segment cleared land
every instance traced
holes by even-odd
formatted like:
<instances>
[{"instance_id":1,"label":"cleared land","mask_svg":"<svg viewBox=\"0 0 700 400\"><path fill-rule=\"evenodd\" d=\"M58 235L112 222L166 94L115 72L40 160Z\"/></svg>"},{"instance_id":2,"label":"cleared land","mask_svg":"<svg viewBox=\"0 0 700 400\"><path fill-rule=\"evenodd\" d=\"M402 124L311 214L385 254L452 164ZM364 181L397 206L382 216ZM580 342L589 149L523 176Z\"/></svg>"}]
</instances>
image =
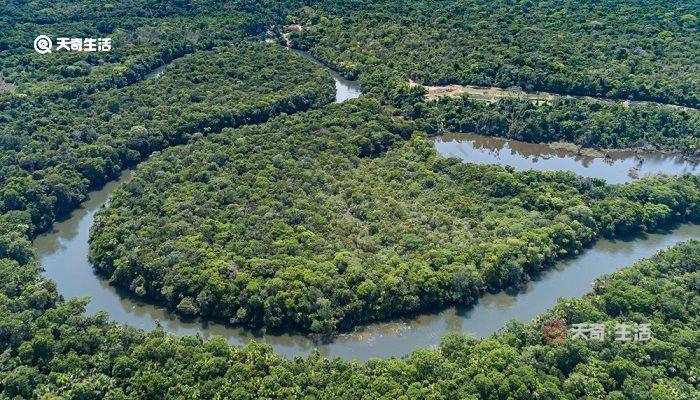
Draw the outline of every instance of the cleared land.
<instances>
[{"instance_id":1,"label":"cleared land","mask_svg":"<svg viewBox=\"0 0 700 400\"><path fill-rule=\"evenodd\" d=\"M525 91L517 87L504 89L503 88L452 84L453 85L435 86L423 86L427 92L425 97L430 100L435 100L445 96L453 97L462 96L466 96L471 99L493 103L505 98L510 98L530 100L538 104L546 102L551 102L559 97L581 99L591 101L610 103L618 102L628 106L634 104L650 104L688 111L697 111L696 108L681 106L670 104L652 102L627 100L618 100L588 96L559 95L547 92L533 91L534 92ZM417 86L418 84L412 81L408 81L410 86Z\"/></svg>"}]
</instances>

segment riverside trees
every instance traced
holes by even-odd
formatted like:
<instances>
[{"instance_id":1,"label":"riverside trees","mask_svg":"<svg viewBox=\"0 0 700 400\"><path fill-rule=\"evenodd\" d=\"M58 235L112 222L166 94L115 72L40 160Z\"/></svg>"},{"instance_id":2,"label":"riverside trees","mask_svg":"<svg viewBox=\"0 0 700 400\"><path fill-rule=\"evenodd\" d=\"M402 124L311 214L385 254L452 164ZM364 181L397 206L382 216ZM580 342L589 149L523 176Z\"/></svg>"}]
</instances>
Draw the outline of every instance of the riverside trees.
<instances>
[{"instance_id":1,"label":"riverside trees","mask_svg":"<svg viewBox=\"0 0 700 400\"><path fill-rule=\"evenodd\" d=\"M512 323L492 337L479 340L455 335L446 336L437 350L419 349L403 359L371 360L363 364L352 361L328 360L316 353L304 359L287 360L273 353L270 347L252 342L241 348L228 346L222 338L171 337L158 330L148 333L106 322L107 315L84 316L82 300L61 301L53 285L37 276L35 263L21 263L3 254L0 265L0 349L3 355L0 365L0 398L30 398L48 395L85 399L236 398L293 398L310 395L319 398L414 398L565 399L600 397L640 400L691 398L696 395L697 345L697 280L700 252L700 242L691 240L602 279L596 285L596 292L579 299L562 299L553 310L525 325ZM542 323L552 319L564 319L567 324L595 322L609 324L623 321L620 312L628 322L649 323L654 337L648 342L618 342L609 336L602 342L569 339L560 344L547 344L542 333Z\"/></svg>"},{"instance_id":2,"label":"riverside trees","mask_svg":"<svg viewBox=\"0 0 700 400\"><path fill-rule=\"evenodd\" d=\"M564 302L548 316L575 322L614 320L622 312L640 322L651 322L656 338L646 345L572 342L550 347L543 342L538 321L529 326L509 325L500 336L483 340L449 336L439 350L420 350L403 360L373 360L364 364L313 357L286 361L264 346L228 347L221 339L179 338L110 324L107 315L85 316L82 300L62 300L52 282L42 279L29 239L78 205L89 188L115 176L119 169L163 147L194 140L195 155L181 149L157 157L138 172L142 179L151 175L182 179L180 191L163 190L170 201L159 205L152 197L157 185L127 185L110 215L128 203L162 206L162 212L175 216L169 225L150 209L136 223L164 222L169 236L144 231L153 242L137 243L133 254L117 248L121 263L109 266L110 254L98 253L103 269L139 295L162 296L182 312L214 315L222 304L237 304L236 319L252 325L278 326L284 322L318 332L446 301L470 302L486 285L512 284L562 251L573 251L595 235L654 229L675 220L697 217L697 177L665 178L616 187L566 174L513 173L498 167L478 167L436 157L415 125L392 120L390 113L378 104L358 102L312 114L310 119L284 118L265 126L228 130L209 141L200 137L235 121L259 122L271 116L324 104L332 94L330 78L285 53L244 39L258 41L267 26L283 23L283 15L312 11L290 3L133 1L123 2L12 2L0 14L0 290L0 398L39 398L55 396L86 399L237 398L572 398L599 397L641 399L693 398L697 391L697 241L679 247L598 284L594 296ZM370 95L398 104L414 104L418 93L405 86L408 76L424 82L445 79L537 86L622 97L638 96L692 105L698 91L692 69L697 40L692 5L671 3L578 2L565 4L576 25L551 13L561 2L488 3L441 3L456 23L446 31L433 28L450 20L428 17L433 2L398 2L358 6L337 31L328 15L308 16L317 28L294 38L349 75L360 73ZM65 34L110 33L134 41L113 53L81 60L69 54L55 66L33 54L26 38L40 33ZM449 54L449 42L464 48L494 42L472 62ZM158 81L141 82L147 72L173 58L202 51L175 63ZM549 30L532 32L521 24L533 15L548 23ZM122 220L107 235L133 240ZM453 40L463 27L478 27L478 35L463 35L468 45ZM412 6L410 18L396 22L392 10ZM561 68L562 50L583 63ZM139 250L168 253L166 258L141 259ZM512 19L519 19L505 37L497 32ZM237 60L230 39L241 46L245 59ZM196 230L182 222L185 216L200 223ZM533 53L527 41L545 38ZM191 161L201 169L188 168L173 157ZM345 3L323 3L344 13ZM221 204L221 214L201 215ZM484 19L482 26L468 23L470 18ZM624 36L609 35L623 25ZM188 37L181 48L171 42ZM138 270L152 261L153 271ZM300 98L294 89L310 89ZM288 314L295 307L306 314Z\"/></svg>"},{"instance_id":3,"label":"riverside trees","mask_svg":"<svg viewBox=\"0 0 700 400\"><path fill-rule=\"evenodd\" d=\"M700 180L695 176L648 178L623 186L608 186L601 180L579 178L570 173L512 172L497 166L472 165L437 156L431 142L409 122L397 120L372 100L361 100L282 118L264 124L226 131L182 148L171 149L142 163L131 182L116 191L109 207L98 213L91 238L91 255L98 271L106 275L114 284L186 314L196 314L251 326L330 333L370 321L437 306L474 301L484 290L516 285L565 254L575 254L599 235L625 235L700 217Z\"/></svg>"},{"instance_id":4,"label":"riverside trees","mask_svg":"<svg viewBox=\"0 0 700 400\"><path fill-rule=\"evenodd\" d=\"M538 143L561 141L575 143L581 146L606 149L619 148L654 148L673 151L695 158L700 157L700 111L671 109L654 105L634 105L628 106L618 103L606 103L583 100L560 98L551 102L539 105L527 100L504 99L492 104L471 100L465 97L453 98L444 98L437 101L418 102L405 106L404 113L427 124L431 132L447 131L476 133Z\"/></svg>"}]
</instances>

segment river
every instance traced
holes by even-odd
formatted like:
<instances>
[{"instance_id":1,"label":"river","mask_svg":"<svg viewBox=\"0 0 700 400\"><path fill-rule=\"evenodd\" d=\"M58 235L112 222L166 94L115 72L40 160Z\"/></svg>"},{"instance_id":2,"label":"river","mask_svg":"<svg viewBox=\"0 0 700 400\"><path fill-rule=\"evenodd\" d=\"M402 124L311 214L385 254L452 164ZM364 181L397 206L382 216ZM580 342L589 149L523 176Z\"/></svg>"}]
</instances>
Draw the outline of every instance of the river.
<instances>
[{"instance_id":1,"label":"river","mask_svg":"<svg viewBox=\"0 0 700 400\"><path fill-rule=\"evenodd\" d=\"M559 297L576 297L589 292L594 278L632 264L676 243L700 236L700 225L685 224L663 234L651 234L627 240L601 240L578 257L563 261L525 285L516 292L504 291L482 297L476 305L469 307L453 307L438 311L366 325L326 342L295 334L271 335L199 320L184 320L160 307L142 302L122 294L104 280L96 276L88 260L89 233L96 211L108 202L109 196L116 187L131 177L131 171L125 171L119 179L90 194L88 200L65 221L55 223L52 231L37 237L33 243L45 270L44 275L55 282L60 293L66 298L91 296L86 311L91 314L101 310L108 311L110 320L149 331L159 325L167 332L180 335L224 336L230 344L241 345L252 339L271 345L277 353L288 357L308 355L315 347L325 356L364 361L374 357L386 358L403 356L418 348L433 347L439 344L441 336L449 332L470 333L480 337L491 335L510 320L527 321L554 305ZM334 74L337 89L336 102L359 96L360 92L357 84ZM595 169L587 169L592 175L608 178L618 176L618 165L602 164ZM501 145L499 152L486 149L480 158L482 162L503 163L505 145ZM452 139L446 137L437 141L438 148ZM563 162L559 167L580 171ZM547 159L544 153L538 153L538 159ZM506 153L514 152L509 146Z\"/></svg>"},{"instance_id":2,"label":"river","mask_svg":"<svg viewBox=\"0 0 700 400\"><path fill-rule=\"evenodd\" d=\"M95 213L104 204L117 186L131 177L131 171L125 171L119 180L111 182L99 191L91 192L88 200L66 220L55 224L52 232L37 237L33 243L45 269L45 276L55 282L60 293L66 298L90 296L92 300L87 306L87 312L91 314L101 310L107 311L112 321L151 331L159 323L166 332L181 335L223 336L232 344L241 345L252 339L270 344L277 352L288 357L308 354L314 347L328 357L364 360L374 357L404 356L417 348L437 346L441 336L449 332L472 333L481 337L494 333L510 320L527 321L554 305L559 297L576 297L589 292L594 278L653 255L657 251L688 239L700 237L700 225L684 224L664 234L651 234L627 240L601 240L578 257L560 262L516 292L503 292L485 295L474 307L452 307L441 311L372 324L341 335L329 343L323 343L300 334L264 335L244 329L199 321L185 321L161 307L144 303L121 294L105 280L96 276L88 260L88 237Z\"/></svg>"},{"instance_id":3,"label":"river","mask_svg":"<svg viewBox=\"0 0 700 400\"><path fill-rule=\"evenodd\" d=\"M539 144L467 133L452 133L434 138L437 152L448 157L458 157L472 163L494 163L511 166L520 171L529 169L571 171L581 176L605 178L609 183L624 183L641 177L664 173L672 175L680 175L684 173L700 173L700 166L677 155L654 152L612 151L605 157L592 157L561 149L554 149L546 144Z\"/></svg>"}]
</instances>

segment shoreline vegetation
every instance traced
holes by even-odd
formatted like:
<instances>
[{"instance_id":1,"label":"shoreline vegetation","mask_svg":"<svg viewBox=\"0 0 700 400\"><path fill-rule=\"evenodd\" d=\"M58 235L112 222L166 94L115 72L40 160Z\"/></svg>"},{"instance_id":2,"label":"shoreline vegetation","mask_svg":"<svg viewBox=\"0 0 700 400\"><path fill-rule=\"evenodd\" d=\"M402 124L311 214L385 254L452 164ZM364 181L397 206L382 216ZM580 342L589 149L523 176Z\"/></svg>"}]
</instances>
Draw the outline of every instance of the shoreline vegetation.
<instances>
[{"instance_id":1,"label":"shoreline vegetation","mask_svg":"<svg viewBox=\"0 0 700 400\"><path fill-rule=\"evenodd\" d=\"M430 140L412 122L392 120L391 114L370 100L361 100L343 107L331 107L274 119L268 123L224 132L183 148L170 149L142 164L126 187L116 190L109 207L99 211L91 234L91 257L96 269L116 285L184 314L210 317L253 328L284 328L329 335L366 323L434 307L473 303L482 292L518 285L565 254L575 254L599 236L608 237L660 229L672 223L700 219L700 180L695 176L644 178L624 185L607 185L598 179L578 178L563 172L513 172L504 167L471 165L438 156ZM258 151L245 157L243 152L254 147Z\"/></svg>"},{"instance_id":2,"label":"shoreline vegetation","mask_svg":"<svg viewBox=\"0 0 700 400\"><path fill-rule=\"evenodd\" d=\"M205 323L215 323L230 328L243 328L248 329L255 334L265 335L269 334L274 335L288 334L293 335L303 335L311 339L320 341L337 339L373 324L393 321L404 318L409 319L421 315L438 313L454 306L474 307L486 294L495 294L502 291L511 291L515 292L535 280L540 274L551 272L557 263L574 259L583 252L593 247L597 241L605 237L598 237L583 245L576 253L567 254L543 266L540 270L533 272L531 277L508 286L492 288L483 288L481 292L475 294L475 298L470 303L453 303L444 305L430 306L405 313L383 317L379 319L365 321L361 324L355 325L329 332L316 332L295 327L286 327L248 326L239 322L235 322L210 315L193 314L174 307L162 298L148 297L141 296L128 288L123 286L114 286L121 296L129 296L133 299L151 306L161 307L177 316L180 320L187 323L198 321ZM633 240L649 233L662 233L688 223L699 223L698 221L680 220L671 222L667 225L661 226L651 231L644 231L608 238L612 240ZM98 268L93 271L102 279L110 281L111 276ZM406 329L397 325L396 330ZM191 304L196 308L196 302ZM595 288L591 287L591 292Z\"/></svg>"},{"instance_id":3,"label":"shoreline vegetation","mask_svg":"<svg viewBox=\"0 0 700 400\"><path fill-rule=\"evenodd\" d=\"M399 108L405 117L416 121L433 136L446 132L476 133L481 135L508 138L527 142L552 144L573 149L568 143L578 146L578 152L591 154L630 150L637 152L656 151L677 154L691 161L700 160L700 113L666 109L650 105L633 105L628 107L618 103L591 102L584 100L558 98L551 103L535 104L529 100L517 99L500 99L493 104L463 97L443 97L435 101L403 103Z\"/></svg>"},{"instance_id":4,"label":"shoreline vegetation","mask_svg":"<svg viewBox=\"0 0 700 400\"><path fill-rule=\"evenodd\" d=\"M700 103L697 74L697 17L692 5L656 0L628 4L610 1L532 2L517 10L509 2L421 2L325 3L311 7L292 0L276 4L214 1L195 4L141 0L120 4L99 0L66 7L61 3L14 2L0 18L0 74L16 91L0 91L0 398L63 397L84 399L239 398L431 398L559 398L664 399L691 397L697 395L697 280L700 246L696 240L678 246L599 283L593 295L563 302L548 315L572 322L627 320L652 323L654 338L649 344L569 341L558 346L545 345L538 322L505 326L502 335L483 340L449 336L439 350L419 350L402 360L372 360L364 364L321 358L283 360L266 346L229 347L222 339L180 338L111 324L107 314L84 315L85 299L62 300L53 282L43 279L29 240L80 204L88 190L114 178L120 170L174 144L207 145L200 135L243 124L258 124L280 114L315 108L332 101L332 80L280 74L294 60L278 66L272 49L236 62L208 56L243 39L259 37L272 25L296 24L311 28L290 34L292 41L347 77L359 77L367 96L417 120L431 113L405 79L433 83L463 82L492 86L658 101L698 108ZM458 246L452 254L421 251L451 236L432 227L444 225L444 215L463 213L484 232L485 284L495 286L522 276L518 265L538 268L540 251L528 253L528 240L497 240L488 234L513 230L548 248L547 257L576 248L599 228L611 233L648 229L698 214L698 177L656 178L654 187L638 184L611 187L565 174L511 173L495 167L476 167L434 157L424 136L388 115L377 125L340 117L354 134L312 120L306 132L320 135L318 142L288 131L273 144L282 147L297 139L285 157L270 154L268 167L283 184L290 166L313 145L328 156L311 185L284 192L246 166L245 157L198 160L209 169L185 176L187 182L217 191L227 183L210 179L224 165L236 166L228 172L253 179L210 200L246 199L238 212L263 199L294 206L283 217L293 221L304 217L304 203L328 205L309 227L338 210L351 211L337 226L363 230L360 244L367 255L386 242L397 253L377 261L399 272L385 283L388 289L417 281L418 295L373 289L353 255L341 252L329 262L310 259L315 272L349 271L368 283L355 293L340 287L338 304L355 294L388 300L375 313L414 307L423 298L440 303L454 294L474 294L469 284L479 271L462 262L474 256ZM621 137L604 117L591 132L574 127L570 141L587 145L621 146L650 144L691 153L698 151L697 129L678 112L648 114L667 129ZM543 141L568 137L558 130L549 138L528 116L546 117L522 105L509 109L529 111L506 121L492 118L507 111L465 106L462 116L441 116L457 125L488 121L481 130ZM114 52L90 55L73 51L44 58L32 51L30 38L38 34L65 35L73 33L114 37ZM313 236L301 225L270 225L275 251L316 253L313 245L326 239L353 240L358 237ZM265 94L232 88L267 88L272 75L282 87L300 77L310 84L303 98L293 95L271 105ZM186 236L181 253L243 231L252 227L203 224L201 235ZM161 78L142 84L143 73L200 45L213 47L204 56L194 51L192 70L179 63ZM280 264L249 257L238 265L214 263L207 272L237 275L246 261L260 277L273 274ZM270 131L254 139L241 134L227 149L241 145L249 156L269 148ZM437 233L430 243L398 222L406 218ZM323 321L332 304L316 296L309 304ZM167 284L186 289L190 271L183 267ZM262 207L249 216L258 224L280 217ZM197 216L188 204L171 203L164 210ZM243 254L259 254L261 244L253 239L242 246ZM244 62L261 56L277 68L260 68ZM402 255L413 252L429 262L418 268ZM534 262L520 265L513 254L532 255ZM399 203L424 208L423 220ZM333 176L333 166L353 172L351 176ZM231 132L247 133L261 128L247 125ZM569 113L598 113L576 105ZM176 239L186 225L169 226ZM444 284L447 278L452 292L432 291ZM315 330L332 330L333 324L316 323ZM126 185L123 190L137 196L140 187ZM433 273L446 265L451 273L444 277ZM341 135L341 147L333 148L332 135ZM139 260L127 258L121 268L137 265ZM627 122L650 121L629 113ZM298 65L316 78L322 71ZM323 198L314 188L336 190ZM303 184L310 177L300 174L290 176ZM247 299L257 308L262 300L251 295ZM318 276L301 274L303 279L318 283ZM447 190L457 181L464 193ZM401 234L371 237L384 230ZM497 205L484 214L478 207ZM182 308L199 305L189 299ZM250 295L260 287L244 287ZM599 206L594 214L586 202ZM384 113L375 111L365 121Z\"/></svg>"},{"instance_id":5,"label":"shoreline vegetation","mask_svg":"<svg viewBox=\"0 0 700 400\"><path fill-rule=\"evenodd\" d=\"M438 135L448 127L454 132L475 133L488 136L503 137L534 143L547 143L559 148L576 149L577 153L591 157L603 157L616 151L651 152L656 151L668 154L677 154L690 161L700 161L700 113L697 108L651 101L578 95L568 93L532 92L516 86L507 88L452 84L441 86L421 85L410 79L403 83L395 77L382 77L397 86L394 93L382 93L389 103L398 108L403 118L415 119L433 125L425 130ZM280 45L304 51L315 57L321 57L321 63L337 69L339 65L324 58L302 38L313 33L314 27L297 25L285 28L286 32L279 34ZM370 94L377 92L377 88L368 86L367 78L360 74L359 80ZM349 79L358 79L358 75L340 67L339 72ZM269 28L266 34L274 38L274 28ZM291 41L295 36L302 44ZM512 109L519 109L516 115Z\"/></svg>"},{"instance_id":6,"label":"shoreline vegetation","mask_svg":"<svg viewBox=\"0 0 700 400\"><path fill-rule=\"evenodd\" d=\"M62 301L48 283L13 263L0 262L0 274L9 278L25 271L24 281L3 279L0 283L3 292L21 290L11 301L12 306L35 310L36 315L22 325L26 332L22 337L15 333L10 343L3 343L5 349L19 355L3 363L2 394L29 398L34 393L60 394L70 397L121 399L151 399L182 396L195 393L197 398L239 395L245 398L291 398L311 393L320 398L367 396L375 398L455 398L455 394L488 397L492 392L524 400L536 393L543 399L581 398L587 396L649 400L691 398L695 392L697 360L691 356L695 343L697 313L692 307L698 295L694 287L700 263L700 243L696 240L677 245L650 258L598 280L592 293L577 299L563 299L551 310L526 324L511 323L490 338L478 339L457 335L445 335L439 348L417 350L402 359L374 359L365 363L325 359L317 353L305 358L286 359L273 353L268 346L253 342L241 347L231 347L222 338L176 337L158 330L147 332L107 322L107 314L85 317L81 300ZM650 323L653 338L648 342L619 343L610 335L602 342L569 339L559 344L547 344L541 326L553 319L560 319L570 326L576 323L602 323L610 330L617 323ZM20 315L4 312L4 324L21 322ZM77 380L69 377L76 373L81 375Z\"/></svg>"},{"instance_id":7,"label":"shoreline vegetation","mask_svg":"<svg viewBox=\"0 0 700 400\"><path fill-rule=\"evenodd\" d=\"M527 101L531 102L536 106L548 105L555 109L557 104L572 100L583 102L596 102L628 108L633 107L642 107L653 113L658 109L668 108L673 112L689 113L688 115L680 114L680 118L691 121L688 125L670 128L679 131L684 129L688 132L687 136L694 138L700 138L700 119L697 108L650 102L600 98L588 96L574 96L543 92L526 92L519 88L509 88L465 86L458 85L436 86L424 86L409 80L409 87L416 87L425 90L425 100L438 102L443 98L469 99L469 101L484 102L494 105L502 101L515 100L516 102ZM531 141L535 143L546 143L554 149L560 149L565 150L588 157L605 157L616 152L630 152L643 153L656 152L679 155L690 161L700 162L700 140L685 148L677 148L655 147L655 143L646 142L637 146L627 147L607 147L603 145L592 143L579 143L555 140L551 142ZM662 130L667 127L654 125L654 121L649 121L646 130ZM615 129L615 125L608 128ZM488 134L484 132L479 134Z\"/></svg>"}]
</instances>

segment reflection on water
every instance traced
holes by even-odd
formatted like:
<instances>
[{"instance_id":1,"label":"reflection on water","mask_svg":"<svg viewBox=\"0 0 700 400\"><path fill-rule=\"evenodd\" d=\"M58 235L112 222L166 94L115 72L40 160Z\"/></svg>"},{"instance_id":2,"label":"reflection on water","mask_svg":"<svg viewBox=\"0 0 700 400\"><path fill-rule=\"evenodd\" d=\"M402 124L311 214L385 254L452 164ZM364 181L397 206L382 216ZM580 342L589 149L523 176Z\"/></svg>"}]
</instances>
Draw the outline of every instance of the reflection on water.
<instances>
[{"instance_id":1,"label":"reflection on water","mask_svg":"<svg viewBox=\"0 0 700 400\"><path fill-rule=\"evenodd\" d=\"M335 82L336 92L336 103L341 103L347 100L357 98L362 94L358 81L351 81L344 78L337 72L327 67L308 53L297 49L292 49L290 50L310 60L314 63L325 68L329 71Z\"/></svg>"},{"instance_id":2,"label":"reflection on water","mask_svg":"<svg viewBox=\"0 0 700 400\"><path fill-rule=\"evenodd\" d=\"M520 171L529 169L542 170L571 171L578 175L605 179L610 183L623 183L641 177L664 173L672 175L679 175L687 172L694 173L700 172L699 164L690 162L677 155L671 155L658 152L647 152L639 154L629 151L615 151L607 157L593 157L581 155L562 149L553 149L545 144L536 144L466 133L445 134L435 139L436 150L443 156L455 156L472 163L509 165Z\"/></svg>"},{"instance_id":3,"label":"reflection on water","mask_svg":"<svg viewBox=\"0 0 700 400\"><path fill-rule=\"evenodd\" d=\"M89 296L93 298L87 307L88 314L105 309L113 321L148 330L154 329L159 323L166 332L182 335L223 336L232 344L244 344L252 339L270 344L278 353L288 357L307 354L316 347L325 356L364 360L374 357L402 356L417 348L438 346L441 337L448 332L472 333L478 336L487 336L495 332L511 319L525 322L554 305L558 297L576 297L590 291L592 281L599 276L653 255L656 251L688 239L700 237L700 225L685 224L665 234L653 234L632 240L601 241L578 257L559 263L557 267L543 273L516 292L503 292L485 295L475 307L454 307L441 311L369 325L339 336L329 343L314 340L302 335L263 335L243 329L199 321L185 321L161 308L122 296L104 280L97 277L88 261L88 234L96 211L104 204L116 186L130 177L132 172L126 171L120 179L91 194L89 200L67 220L54 225L54 231L37 238L33 243L45 269L45 276L55 281L59 291L66 298Z\"/></svg>"}]
</instances>

